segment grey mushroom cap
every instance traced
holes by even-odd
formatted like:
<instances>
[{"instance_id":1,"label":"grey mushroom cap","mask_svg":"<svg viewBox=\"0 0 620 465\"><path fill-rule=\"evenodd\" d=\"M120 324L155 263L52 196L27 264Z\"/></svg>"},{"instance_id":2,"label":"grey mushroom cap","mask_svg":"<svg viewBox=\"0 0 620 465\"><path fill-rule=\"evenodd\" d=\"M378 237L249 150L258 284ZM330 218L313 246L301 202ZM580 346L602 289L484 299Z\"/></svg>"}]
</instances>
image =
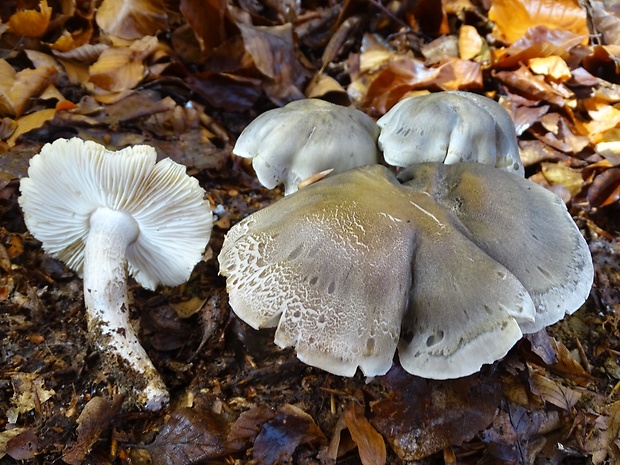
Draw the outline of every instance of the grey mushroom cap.
<instances>
[{"instance_id":1,"label":"grey mushroom cap","mask_svg":"<svg viewBox=\"0 0 620 465\"><path fill-rule=\"evenodd\" d=\"M400 363L410 373L428 378L442 379L466 376L503 357L524 332L533 332L575 311L586 300L594 276L588 247L561 200L528 180L479 164L450 164L424 163L405 171L401 184L388 169L379 165L360 168L327 178L249 216L229 230L219 257L220 273L226 277L231 306L237 315L254 328L277 326L275 341L280 347L294 346L301 361L338 375L352 376L359 367L368 377L386 373L398 346Z\"/></svg>"},{"instance_id":2,"label":"grey mushroom cap","mask_svg":"<svg viewBox=\"0 0 620 465\"><path fill-rule=\"evenodd\" d=\"M416 163L429 162L442 162L448 164L463 162L476 162L491 165L506 171L524 176L524 168L520 158L518 143L514 124L509 114L500 104L489 98L469 92L452 91L435 93L405 99L399 102L376 122L382 130L378 140L379 146L387 163L394 166L405 167Z\"/></svg>"},{"instance_id":3,"label":"grey mushroom cap","mask_svg":"<svg viewBox=\"0 0 620 465\"><path fill-rule=\"evenodd\" d=\"M299 183L312 175L330 169L337 173L361 166L375 164L380 160L380 153L377 146L379 128L371 118L359 110L341 106L317 99L306 99L292 102L283 107L265 112L250 123L240 135L233 149L233 153L239 156L253 159L253 165L260 183L268 188L273 188L280 184L284 184L287 195L296 191Z\"/></svg>"}]
</instances>

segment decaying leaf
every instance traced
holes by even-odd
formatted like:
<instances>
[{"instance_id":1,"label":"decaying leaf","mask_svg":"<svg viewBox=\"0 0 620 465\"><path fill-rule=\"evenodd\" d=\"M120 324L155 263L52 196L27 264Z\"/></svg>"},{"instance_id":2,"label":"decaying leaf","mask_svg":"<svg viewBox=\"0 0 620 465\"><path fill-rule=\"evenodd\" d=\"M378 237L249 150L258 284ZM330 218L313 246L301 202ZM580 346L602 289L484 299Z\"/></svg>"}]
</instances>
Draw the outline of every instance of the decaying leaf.
<instances>
[{"instance_id":1,"label":"decaying leaf","mask_svg":"<svg viewBox=\"0 0 620 465\"><path fill-rule=\"evenodd\" d=\"M596 176L594 180L588 189L587 199L591 206L596 207L606 207L620 200L620 168L611 168Z\"/></svg>"},{"instance_id":2,"label":"decaying leaf","mask_svg":"<svg viewBox=\"0 0 620 465\"><path fill-rule=\"evenodd\" d=\"M585 12L575 0L493 0L489 15L489 19L495 23L494 34L502 40L511 43L521 38L530 27L544 25L556 29L562 29L586 36L588 32Z\"/></svg>"},{"instance_id":3,"label":"decaying leaf","mask_svg":"<svg viewBox=\"0 0 620 465\"><path fill-rule=\"evenodd\" d=\"M46 389L44 379L36 374L26 373L14 373L11 379L13 386L14 393L11 402L13 405L6 413L8 422L12 424L16 423L19 415L33 410L43 403L50 399L55 393L55 391Z\"/></svg>"},{"instance_id":4,"label":"decaying leaf","mask_svg":"<svg viewBox=\"0 0 620 465\"><path fill-rule=\"evenodd\" d=\"M570 411L579 400L582 394L553 380L541 373L535 371L530 374L530 380L533 393L538 395L545 401L565 410Z\"/></svg>"},{"instance_id":5,"label":"decaying leaf","mask_svg":"<svg viewBox=\"0 0 620 465\"><path fill-rule=\"evenodd\" d=\"M78 425L77 430L77 441L63 453L63 461L71 465L78 465L83 463L92 446L99 438L102 432L107 428L114 417L119 413L124 396L116 394L112 399L109 399L97 396L92 398L86 405L80 414L77 421Z\"/></svg>"},{"instance_id":6,"label":"decaying leaf","mask_svg":"<svg viewBox=\"0 0 620 465\"><path fill-rule=\"evenodd\" d=\"M6 443L5 451L7 455L16 460L33 460L38 450L38 439L33 429L31 428L27 428L9 439ZM22 429L19 427L18 431Z\"/></svg>"},{"instance_id":7,"label":"decaying leaf","mask_svg":"<svg viewBox=\"0 0 620 465\"><path fill-rule=\"evenodd\" d=\"M277 409L276 417L264 424L254 443L253 456L257 463L263 465L270 465L275 463L288 461L299 445L306 444L325 444L327 440L310 415L299 408L290 404L286 404Z\"/></svg>"},{"instance_id":8,"label":"decaying leaf","mask_svg":"<svg viewBox=\"0 0 620 465\"><path fill-rule=\"evenodd\" d=\"M385 377L385 383L392 391L391 398L377 402L371 406L372 415L371 422L386 439L398 456L403 460L419 460L452 445L460 445L465 441L469 440L479 431L487 427L493 419L501 396L498 380L491 374L479 374L459 379L444 381L427 380L409 375L400 368L393 368Z\"/></svg>"},{"instance_id":9,"label":"decaying leaf","mask_svg":"<svg viewBox=\"0 0 620 465\"><path fill-rule=\"evenodd\" d=\"M167 16L163 0L103 0L97 10L96 19L98 26L105 32L123 39L131 40L140 39L145 36L152 36L167 29Z\"/></svg>"},{"instance_id":10,"label":"decaying leaf","mask_svg":"<svg viewBox=\"0 0 620 465\"><path fill-rule=\"evenodd\" d=\"M347 409L344 414L345 422L353 440L357 446L361 461L363 465L384 465L386 461L386 448L383 438L365 417L359 405L352 403Z\"/></svg>"}]
</instances>

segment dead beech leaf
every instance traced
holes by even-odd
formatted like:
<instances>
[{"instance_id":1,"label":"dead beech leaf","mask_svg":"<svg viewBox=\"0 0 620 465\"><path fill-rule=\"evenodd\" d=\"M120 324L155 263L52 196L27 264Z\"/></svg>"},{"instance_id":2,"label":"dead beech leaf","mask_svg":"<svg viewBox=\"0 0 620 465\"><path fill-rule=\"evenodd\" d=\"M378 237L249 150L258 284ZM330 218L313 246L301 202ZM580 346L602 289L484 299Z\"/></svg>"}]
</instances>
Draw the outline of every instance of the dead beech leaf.
<instances>
[{"instance_id":1,"label":"dead beech leaf","mask_svg":"<svg viewBox=\"0 0 620 465\"><path fill-rule=\"evenodd\" d=\"M47 0L41 0L39 7L40 11L30 10L19 11L13 14L9 19L8 23L9 31L17 35L37 38L43 35L46 31L50 22L52 12L52 8L48 6Z\"/></svg>"},{"instance_id":2,"label":"dead beech leaf","mask_svg":"<svg viewBox=\"0 0 620 465\"><path fill-rule=\"evenodd\" d=\"M522 37L530 27L544 25L553 29L563 29L585 36L589 33L586 22L586 13L575 0L494 0L488 14L489 19L495 23L494 34L498 39L511 43Z\"/></svg>"},{"instance_id":3,"label":"dead beech leaf","mask_svg":"<svg viewBox=\"0 0 620 465\"><path fill-rule=\"evenodd\" d=\"M40 93L56 80L58 70L54 67L41 67L36 69L25 69L19 72L15 75L15 79L9 91L8 96L13 105L14 111L14 116L20 117L27 107L31 99L38 97Z\"/></svg>"},{"instance_id":4,"label":"dead beech leaf","mask_svg":"<svg viewBox=\"0 0 620 465\"><path fill-rule=\"evenodd\" d=\"M581 189L583 185L583 181L580 170L571 168L563 162L552 163L545 162L541 163L542 172L545 178L552 186L561 185L565 187L570 192L571 196L576 195Z\"/></svg>"},{"instance_id":5,"label":"dead beech leaf","mask_svg":"<svg viewBox=\"0 0 620 465\"><path fill-rule=\"evenodd\" d=\"M603 44L614 45L620 45L620 12L614 6L614 4L607 1L593 0L588 0L583 2L592 24L592 35L598 39L602 39Z\"/></svg>"},{"instance_id":6,"label":"dead beech leaf","mask_svg":"<svg viewBox=\"0 0 620 465\"><path fill-rule=\"evenodd\" d=\"M533 393L538 395L545 401L550 403L564 410L570 411L579 400L582 394L568 387L558 383L538 372L533 372L530 376L530 382Z\"/></svg>"},{"instance_id":7,"label":"dead beech leaf","mask_svg":"<svg viewBox=\"0 0 620 465\"><path fill-rule=\"evenodd\" d=\"M34 130L38 129L44 125L48 121L52 120L56 113L56 109L45 109L20 117L17 121L17 126L15 130L12 134L6 141L9 147L14 147L18 138L22 135Z\"/></svg>"},{"instance_id":8,"label":"dead beech leaf","mask_svg":"<svg viewBox=\"0 0 620 465\"><path fill-rule=\"evenodd\" d=\"M99 438L102 432L107 428L114 417L119 413L123 400L123 396L117 394L111 399L95 396L87 403L78 418L77 436L77 440L72 446L65 450L62 457L63 461L71 465L78 465L82 464L89 453L92 446Z\"/></svg>"},{"instance_id":9,"label":"dead beech leaf","mask_svg":"<svg viewBox=\"0 0 620 465\"><path fill-rule=\"evenodd\" d=\"M463 378L444 381L428 380L412 376L399 367L393 367L383 378L386 387L390 389L390 396L371 405L372 414L371 423L383 436L401 460L408 461L419 460L452 445L459 445L471 439L492 422L501 398L501 388L498 379L491 374L483 372Z\"/></svg>"},{"instance_id":10,"label":"dead beech leaf","mask_svg":"<svg viewBox=\"0 0 620 465\"><path fill-rule=\"evenodd\" d=\"M140 40L136 41L129 47L110 47L103 51L96 62L89 69L90 77L89 81L102 90L112 93L126 91L132 89L138 85L146 75L146 69L144 61L148 56L156 50L159 45L157 38L152 36L146 36Z\"/></svg>"},{"instance_id":11,"label":"dead beech leaf","mask_svg":"<svg viewBox=\"0 0 620 465\"><path fill-rule=\"evenodd\" d=\"M620 168L611 168L596 176L588 189L587 198L590 205L594 207L606 207L620 200Z\"/></svg>"},{"instance_id":12,"label":"dead beech leaf","mask_svg":"<svg viewBox=\"0 0 620 465\"><path fill-rule=\"evenodd\" d=\"M326 438L311 416L299 408L289 404L285 404L277 409L276 417L264 424L254 443L253 452L253 457L259 465L269 465L286 462L292 455L300 444L327 444Z\"/></svg>"},{"instance_id":13,"label":"dead beech leaf","mask_svg":"<svg viewBox=\"0 0 620 465\"><path fill-rule=\"evenodd\" d=\"M29 428L21 432L7 441L5 450L7 455L8 455L15 460L19 460L21 461L34 459L38 449L38 438L33 429Z\"/></svg>"},{"instance_id":14,"label":"dead beech leaf","mask_svg":"<svg viewBox=\"0 0 620 465\"><path fill-rule=\"evenodd\" d=\"M1 432L0 433L0 459L2 459L6 454L7 445L8 441L17 436L29 430L29 428L20 427L16 427L12 429L7 429Z\"/></svg>"},{"instance_id":15,"label":"dead beech leaf","mask_svg":"<svg viewBox=\"0 0 620 465\"><path fill-rule=\"evenodd\" d=\"M226 37L225 20L227 8L227 0L181 0L179 8L181 12L193 30L200 43L202 51L208 55L213 49L222 43Z\"/></svg>"},{"instance_id":16,"label":"dead beech leaf","mask_svg":"<svg viewBox=\"0 0 620 465\"><path fill-rule=\"evenodd\" d=\"M242 413L232 426L227 438L226 443L235 448L241 450L254 441L261 430L262 426L267 422L273 419L275 415L267 406L256 406Z\"/></svg>"},{"instance_id":17,"label":"dead beech leaf","mask_svg":"<svg viewBox=\"0 0 620 465\"><path fill-rule=\"evenodd\" d=\"M587 385L593 378L583 367L578 361L574 359L566 346L560 341L554 338L551 338L551 343L558 357L558 362L547 367L552 371L566 376L581 386Z\"/></svg>"},{"instance_id":18,"label":"dead beech leaf","mask_svg":"<svg viewBox=\"0 0 620 465\"><path fill-rule=\"evenodd\" d=\"M519 94L531 100L538 100L551 103L561 107L565 106L565 97L555 88L545 81L544 77L532 74L531 71L522 65L517 71L501 71L494 73L495 77Z\"/></svg>"},{"instance_id":19,"label":"dead beech leaf","mask_svg":"<svg viewBox=\"0 0 620 465\"><path fill-rule=\"evenodd\" d=\"M386 447L383 438L366 418L361 410L361 407L353 402L347 409L344 414L345 422L353 440L357 446L361 461L363 465L384 465L386 462Z\"/></svg>"},{"instance_id":20,"label":"dead beech leaf","mask_svg":"<svg viewBox=\"0 0 620 465\"><path fill-rule=\"evenodd\" d=\"M571 70L562 58L556 55L542 58L533 58L528 61L528 65L532 72L539 75L545 75L557 81L565 81L571 78Z\"/></svg>"},{"instance_id":21,"label":"dead beech leaf","mask_svg":"<svg viewBox=\"0 0 620 465\"><path fill-rule=\"evenodd\" d=\"M192 408L186 407L176 410L162 428L153 442L142 447L149 452L153 465L183 465L194 463L203 462L235 452L225 442L230 426L224 416L215 414L210 408L196 406Z\"/></svg>"},{"instance_id":22,"label":"dead beech leaf","mask_svg":"<svg viewBox=\"0 0 620 465\"><path fill-rule=\"evenodd\" d=\"M462 60L468 60L473 59L481 54L483 49L484 41L474 26L466 25L462 25L459 32L458 46L459 50L459 55Z\"/></svg>"},{"instance_id":23,"label":"dead beech leaf","mask_svg":"<svg viewBox=\"0 0 620 465\"><path fill-rule=\"evenodd\" d=\"M620 126L620 110L606 102L600 101L593 99L588 99L583 102L586 109L591 120L581 123L585 129L581 132L588 135L592 143L596 143L600 142L605 132L616 127Z\"/></svg>"},{"instance_id":24,"label":"dead beech leaf","mask_svg":"<svg viewBox=\"0 0 620 465\"><path fill-rule=\"evenodd\" d=\"M145 36L153 36L160 32L168 29L167 23L168 17L162 0L104 0L97 10L96 21L100 28L106 33L123 39L130 40L139 39Z\"/></svg>"}]
</instances>

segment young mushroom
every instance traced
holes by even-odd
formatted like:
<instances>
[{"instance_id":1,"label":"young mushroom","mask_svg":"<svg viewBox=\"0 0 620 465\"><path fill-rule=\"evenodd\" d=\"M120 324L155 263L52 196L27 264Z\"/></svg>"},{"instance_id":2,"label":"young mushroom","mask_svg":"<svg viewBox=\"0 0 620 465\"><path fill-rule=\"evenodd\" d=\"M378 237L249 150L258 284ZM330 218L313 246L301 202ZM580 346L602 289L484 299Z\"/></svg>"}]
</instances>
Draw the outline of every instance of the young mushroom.
<instances>
[{"instance_id":1,"label":"young mushroom","mask_svg":"<svg viewBox=\"0 0 620 465\"><path fill-rule=\"evenodd\" d=\"M195 264L199 261L210 236L212 224L212 213L197 180L187 175L185 167L167 159L156 162L156 152L152 147L139 145L113 153L95 142L74 139L60 139L43 147L40 153L31 159L27 178L22 179L20 203L28 230L42 242L45 250L83 276L85 306L88 326L96 346L104 354L106 363L120 367L135 384L134 390L140 403L148 410L157 410L168 402L170 394L137 338L129 319L129 307L127 291L127 268L139 284L148 289L154 289L159 284L174 286L187 281Z\"/></svg>"},{"instance_id":2,"label":"young mushroom","mask_svg":"<svg viewBox=\"0 0 620 465\"><path fill-rule=\"evenodd\" d=\"M281 108L273 109L262 114L249 124L239 137L233 149L233 153L241 157L252 158L253 167L261 184L270 189L284 183L286 196L295 192L299 183L305 179L320 172L331 169L338 173L360 166L378 163L380 156L377 145L379 129L375 122L363 112L316 99L306 99L292 102Z\"/></svg>"},{"instance_id":3,"label":"young mushroom","mask_svg":"<svg viewBox=\"0 0 620 465\"><path fill-rule=\"evenodd\" d=\"M402 184L387 168L379 165L364 167L327 178L254 213L233 227L227 235L219 257L220 273L226 277L231 307L240 318L254 328L276 327L275 342L279 347L294 346L301 361L338 375L352 376L359 366L366 376L382 375L390 368L397 346L401 365L412 374L428 378L442 379L466 376L503 357L523 333L534 332L577 310L587 297L593 280L593 268L588 247L562 201L547 190L525 179L482 164L468 163L454 164L426 163L412 166L401 175Z\"/></svg>"},{"instance_id":4,"label":"young mushroom","mask_svg":"<svg viewBox=\"0 0 620 465\"><path fill-rule=\"evenodd\" d=\"M514 123L505 109L495 101L484 96L462 91L434 93L405 99L399 102L376 122L382 131L377 142L387 163L394 166L404 167L423 162L440 162L448 164L463 162L475 162L492 165L498 168L524 176L524 169L520 157Z\"/></svg>"}]
</instances>

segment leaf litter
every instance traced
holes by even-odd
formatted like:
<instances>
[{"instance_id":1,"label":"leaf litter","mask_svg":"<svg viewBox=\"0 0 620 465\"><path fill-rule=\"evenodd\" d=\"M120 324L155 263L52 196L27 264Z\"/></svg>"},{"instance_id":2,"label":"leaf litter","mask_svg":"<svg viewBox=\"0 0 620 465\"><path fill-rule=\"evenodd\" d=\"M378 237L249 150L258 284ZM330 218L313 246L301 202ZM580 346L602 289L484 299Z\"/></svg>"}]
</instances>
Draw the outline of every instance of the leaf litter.
<instances>
[{"instance_id":1,"label":"leaf litter","mask_svg":"<svg viewBox=\"0 0 620 465\"><path fill-rule=\"evenodd\" d=\"M224 463L325 463L398 464L413 460L419 463L612 463L620 458L620 241L620 131L620 11L611 1L492 0L295 2L108 0L96 1L10 0L0 4L0 334L3 340L0 364L0 457L32 463L153 463L157 464ZM387 375L372 380L340 378L303 365L290 350L276 349L269 330L256 332L239 321L230 311L215 259L229 226L282 196L259 187L247 162L229 155L235 138L257 114L311 95L352 105L377 118L402 98L427 91L465 89L495 97L515 119L527 176L563 197L591 247L596 275L590 299L578 313L545 331L525 338L503 360L470 377L449 381L424 380L408 375L396 364ZM132 381L106 370L87 342L80 279L46 254L27 232L17 202L19 179L26 174L29 159L45 142L74 135L116 148L145 143L186 166L205 188L216 217L211 243L188 283L154 292L132 287L132 316L141 329L141 339L173 394L173 402L164 412L138 412L125 394Z\"/></svg>"}]
</instances>

